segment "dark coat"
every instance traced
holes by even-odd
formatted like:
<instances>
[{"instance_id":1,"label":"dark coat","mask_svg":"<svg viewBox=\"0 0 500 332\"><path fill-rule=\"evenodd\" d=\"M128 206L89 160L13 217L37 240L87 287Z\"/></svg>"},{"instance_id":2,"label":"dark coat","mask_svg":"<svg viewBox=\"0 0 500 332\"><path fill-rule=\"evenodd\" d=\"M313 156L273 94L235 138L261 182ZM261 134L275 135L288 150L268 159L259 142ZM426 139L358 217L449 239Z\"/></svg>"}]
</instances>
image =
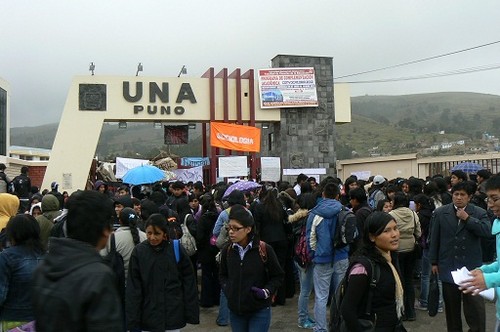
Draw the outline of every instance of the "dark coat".
<instances>
[{"instance_id":1,"label":"dark coat","mask_svg":"<svg viewBox=\"0 0 500 332\"><path fill-rule=\"evenodd\" d=\"M212 236L212 232L216 221L218 217L217 211L206 211L201 216L197 226L196 239L198 258L197 256L199 262L208 264L214 262L215 262L215 257L220 250L214 245L210 245L210 240Z\"/></svg>"},{"instance_id":2,"label":"dark coat","mask_svg":"<svg viewBox=\"0 0 500 332\"><path fill-rule=\"evenodd\" d=\"M129 330L140 328L144 330L153 332L180 329L188 324L199 324L198 292L194 273L191 261L184 249L180 245L180 262L176 263L173 243L165 241L156 247L151 246L148 241L144 241L135 247L130 258L126 294L126 311Z\"/></svg>"},{"instance_id":3,"label":"dark coat","mask_svg":"<svg viewBox=\"0 0 500 332\"><path fill-rule=\"evenodd\" d=\"M431 219L431 226L429 258L432 265L438 265L440 278L443 282L454 283L450 272L465 266L470 270L482 266L481 238L489 237L491 231L491 225L485 210L472 204L468 204L465 209L469 217L466 222L458 220L453 203L442 206L435 210Z\"/></svg>"},{"instance_id":4,"label":"dark coat","mask_svg":"<svg viewBox=\"0 0 500 332\"><path fill-rule=\"evenodd\" d=\"M257 299L251 291L251 287L256 287L269 290L270 294L275 294L282 282L284 277L284 273L280 265L272 247L266 244L267 257L267 261L264 263L259 253L259 239L254 236L252 247L244 256L242 261L240 257L238 248L233 247L233 243L229 243L221 250L221 264L219 272L220 276L221 286L228 300L228 306L230 310L238 314L250 314L267 307L271 306L271 296L267 299Z\"/></svg>"},{"instance_id":5,"label":"dark coat","mask_svg":"<svg viewBox=\"0 0 500 332\"><path fill-rule=\"evenodd\" d=\"M258 203L255 207L253 214L254 219L257 230L259 235L262 240L268 243L283 241L287 241L287 236L285 230L284 224L285 216L285 211L282 209L279 210L279 219L272 219L271 215L266 207L263 203Z\"/></svg>"},{"instance_id":6,"label":"dark coat","mask_svg":"<svg viewBox=\"0 0 500 332\"><path fill-rule=\"evenodd\" d=\"M35 310L36 330L45 332L58 331L100 331L104 332L123 331L123 320L120 300L116 286L114 273L104 262L94 247L86 243L68 238L51 238L51 250L45 257L36 270L34 276L33 302Z\"/></svg>"}]
</instances>

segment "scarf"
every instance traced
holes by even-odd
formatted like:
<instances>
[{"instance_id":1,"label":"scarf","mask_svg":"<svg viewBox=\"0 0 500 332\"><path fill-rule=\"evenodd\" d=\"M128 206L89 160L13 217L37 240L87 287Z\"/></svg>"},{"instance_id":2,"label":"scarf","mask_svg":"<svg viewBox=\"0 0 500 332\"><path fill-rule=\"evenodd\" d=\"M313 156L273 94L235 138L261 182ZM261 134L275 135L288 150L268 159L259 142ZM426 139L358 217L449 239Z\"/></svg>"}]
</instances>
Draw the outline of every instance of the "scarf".
<instances>
[{"instance_id":1,"label":"scarf","mask_svg":"<svg viewBox=\"0 0 500 332\"><path fill-rule=\"evenodd\" d=\"M380 250L380 251L382 255L386 260L392 271L395 281L395 292L396 310L398 318L399 319L401 319L404 310L403 297L403 289L401 281L398 273L395 267L392 263L390 252L384 252Z\"/></svg>"}]
</instances>

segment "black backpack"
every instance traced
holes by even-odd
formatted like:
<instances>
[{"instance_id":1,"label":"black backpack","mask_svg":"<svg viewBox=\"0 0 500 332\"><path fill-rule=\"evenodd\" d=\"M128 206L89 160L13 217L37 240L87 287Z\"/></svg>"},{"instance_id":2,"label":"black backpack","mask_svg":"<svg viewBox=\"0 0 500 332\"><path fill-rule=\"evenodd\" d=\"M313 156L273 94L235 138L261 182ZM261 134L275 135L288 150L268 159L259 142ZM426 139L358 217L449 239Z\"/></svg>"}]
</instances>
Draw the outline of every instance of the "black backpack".
<instances>
[{"instance_id":1,"label":"black backpack","mask_svg":"<svg viewBox=\"0 0 500 332\"><path fill-rule=\"evenodd\" d=\"M122 255L116 250L116 246L114 233L112 232L110 242L110 252L103 258L105 262L113 271L116 277L116 282L117 288L121 299L123 303L125 299L125 272L124 261Z\"/></svg>"},{"instance_id":2,"label":"black backpack","mask_svg":"<svg viewBox=\"0 0 500 332\"><path fill-rule=\"evenodd\" d=\"M341 313L341 307L348 284L349 274L354 265L360 263L364 266L370 266L370 271L368 271L368 276L370 281L370 285L367 297L366 306L364 310L363 317L358 317L359 323L364 327L373 327L374 323L371 319L371 309L372 305L373 291L376 287L378 281L380 277L380 267L370 259L364 256L360 256L351 261L345 275L336 291L332 296L330 308L330 321L329 332L346 332L348 331Z\"/></svg>"},{"instance_id":3,"label":"black backpack","mask_svg":"<svg viewBox=\"0 0 500 332\"><path fill-rule=\"evenodd\" d=\"M354 213L348 209L342 206L342 209L339 213L338 218L334 232L333 237L333 244L336 249L342 248L348 245L354 243L358 239L359 235L357 227L357 219Z\"/></svg>"}]
</instances>

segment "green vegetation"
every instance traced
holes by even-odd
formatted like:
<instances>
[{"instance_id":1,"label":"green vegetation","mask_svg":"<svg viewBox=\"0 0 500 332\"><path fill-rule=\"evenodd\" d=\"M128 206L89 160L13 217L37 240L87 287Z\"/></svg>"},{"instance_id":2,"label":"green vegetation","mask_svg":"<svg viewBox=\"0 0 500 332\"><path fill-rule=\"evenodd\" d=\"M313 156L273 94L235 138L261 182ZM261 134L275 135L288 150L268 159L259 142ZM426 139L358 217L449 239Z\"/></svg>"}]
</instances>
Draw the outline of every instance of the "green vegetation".
<instances>
[{"instance_id":1,"label":"green vegetation","mask_svg":"<svg viewBox=\"0 0 500 332\"><path fill-rule=\"evenodd\" d=\"M352 114L352 123L335 126L338 159L346 159L376 155L400 154L421 152L426 148L445 142L465 141L465 145L449 150L449 153L468 153L470 148L493 149L490 143L481 140L484 132L500 138L500 100L500 96L473 93L453 92L397 96L364 96L351 98ZM153 124L128 123L128 129L118 129L117 124L104 124L96 153L101 160L112 160L117 156L149 159L155 157L162 149L181 156L201 156L201 132L199 124L196 130L189 130L190 143L186 145L167 146L163 145L163 129L153 129ZM35 127L11 128L11 144L51 149L57 129L57 123ZM434 154L443 154L443 151L435 151ZM75 142L76 150L81 142Z\"/></svg>"}]
</instances>

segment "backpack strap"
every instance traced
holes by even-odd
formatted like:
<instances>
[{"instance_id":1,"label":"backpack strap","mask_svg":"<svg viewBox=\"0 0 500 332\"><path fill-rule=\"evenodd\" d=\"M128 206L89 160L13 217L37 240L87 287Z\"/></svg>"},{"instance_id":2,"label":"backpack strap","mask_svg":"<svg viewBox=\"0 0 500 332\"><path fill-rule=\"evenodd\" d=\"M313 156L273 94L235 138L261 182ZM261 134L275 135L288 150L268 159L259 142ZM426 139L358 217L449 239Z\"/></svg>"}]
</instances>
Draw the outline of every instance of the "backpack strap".
<instances>
[{"instance_id":1,"label":"backpack strap","mask_svg":"<svg viewBox=\"0 0 500 332\"><path fill-rule=\"evenodd\" d=\"M259 241L259 254L263 263L266 263L267 261L267 250L266 243L263 241Z\"/></svg>"},{"instance_id":2,"label":"backpack strap","mask_svg":"<svg viewBox=\"0 0 500 332\"><path fill-rule=\"evenodd\" d=\"M115 251L116 253L116 244L114 231L111 235L110 244L110 252L114 253Z\"/></svg>"},{"instance_id":3,"label":"backpack strap","mask_svg":"<svg viewBox=\"0 0 500 332\"><path fill-rule=\"evenodd\" d=\"M177 239L172 239L173 243L174 251L176 262L178 264L180 260L180 253L179 240Z\"/></svg>"},{"instance_id":4,"label":"backpack strap","mask_svg":"<svg viewBox=\"0 0 500 332\"><path fill-rule=\"evenodd\" d=\"M371 272L369 276L369 287L366 305L365 310L365 314L369 317L371 316L372 302L374 290L380 277L380 268L378 264L374 263L371 259L367 258L366 257L366 261L370 264Z\"/></svg>"}]
</instances>

